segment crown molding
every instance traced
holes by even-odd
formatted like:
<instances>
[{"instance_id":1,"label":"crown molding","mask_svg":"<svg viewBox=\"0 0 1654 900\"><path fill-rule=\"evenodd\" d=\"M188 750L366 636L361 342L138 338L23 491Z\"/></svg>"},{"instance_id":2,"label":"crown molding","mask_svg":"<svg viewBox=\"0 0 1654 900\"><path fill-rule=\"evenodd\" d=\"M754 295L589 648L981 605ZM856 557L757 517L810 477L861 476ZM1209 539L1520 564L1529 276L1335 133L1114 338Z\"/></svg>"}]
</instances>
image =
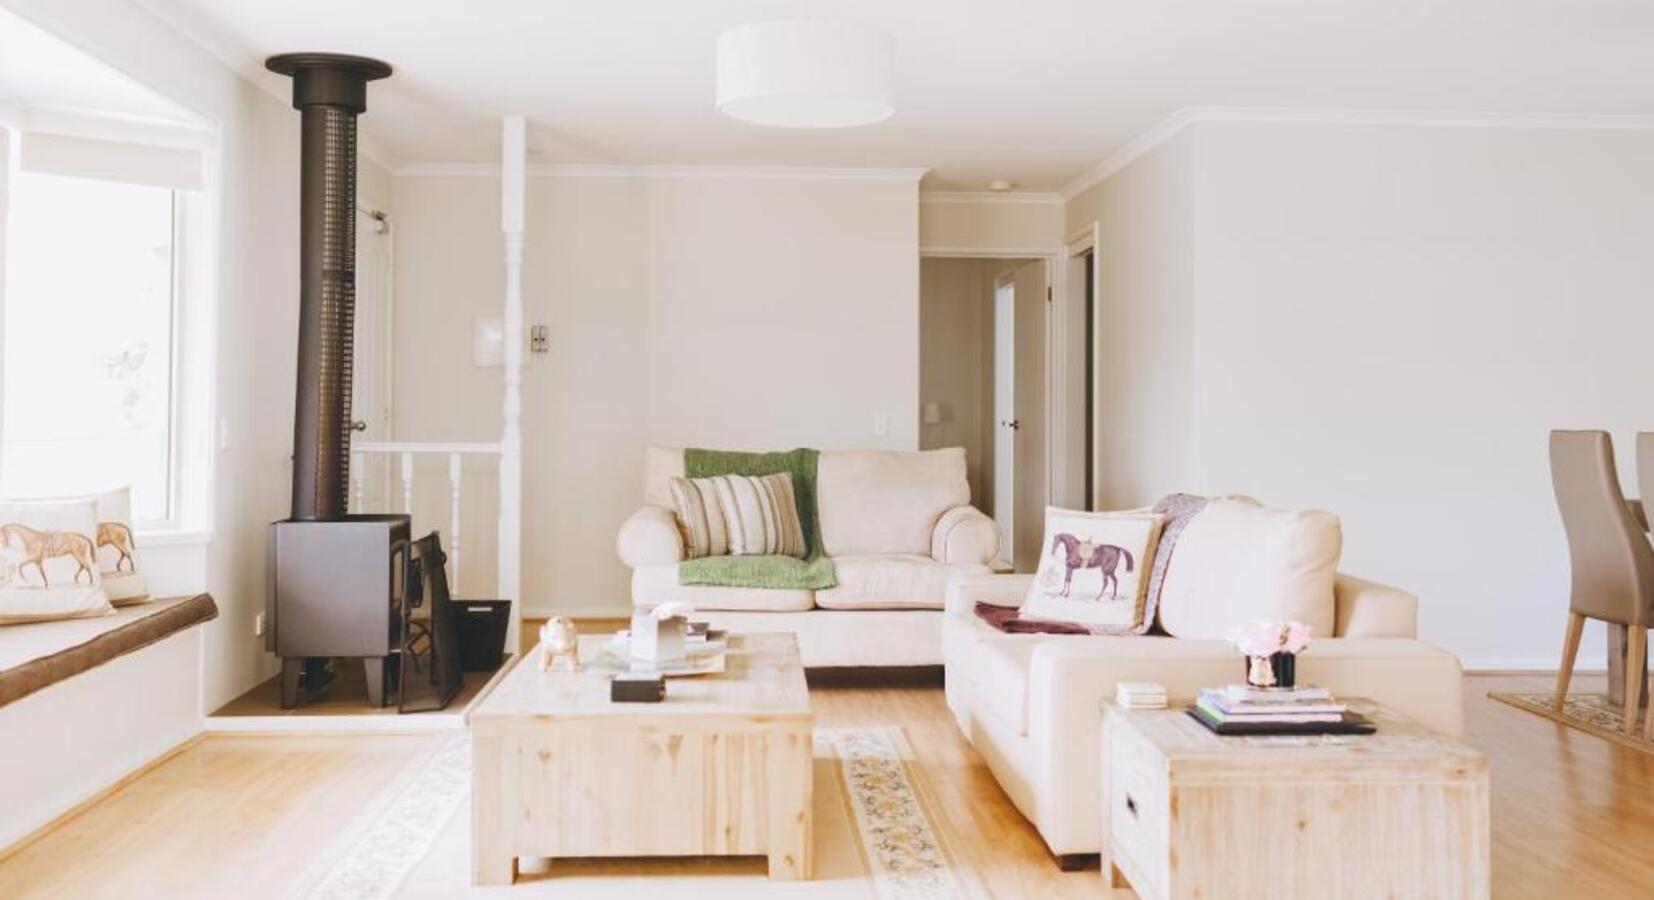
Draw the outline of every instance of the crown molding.
<instances>
[{"instance_id":1,"label":"crown molding","mask_svg":"<svg viewBox=\"0 0 1654 900\"><path fill-rule=\"evenodd\" d=\"M979 191L921 191L919 197L921 204L940 205L1062 205L1065 201L1065 196L1055 192L1013 191L1009 192Z\"/></svg>"},{"instance_id":2,"label":"crown molding","mask_svg":"<svg viewBox=\"0 0 1654 900\"><path fill-rule=\"evenodd\" d=\"M1128 166L1194 123L1301 124L1334 125L1369 127L1413 127L1654 131L1654 116L1585 114L1468 112L1456 111L1332 109L1328 108L1218 107L1185 107L1174 112L1107 156L1103 161L1063 186L1058 195L1068 201Z\"/></svg>"},{"instance_id":3,"label":"crown molding","mask_svg":"<svg viewBox=\"0 0 1654 900\"><path fill-rule=\"evenodd\" d=\"M526 175L538 178L684 178L707 179L862 181L892 181L916 184L929 170L923 168L753 166L576 164L529 164ZM398 166L393 172L399 176L426 177L499 177L500 166L493 163L409 163Z\"/></svg>"}]
</instances>

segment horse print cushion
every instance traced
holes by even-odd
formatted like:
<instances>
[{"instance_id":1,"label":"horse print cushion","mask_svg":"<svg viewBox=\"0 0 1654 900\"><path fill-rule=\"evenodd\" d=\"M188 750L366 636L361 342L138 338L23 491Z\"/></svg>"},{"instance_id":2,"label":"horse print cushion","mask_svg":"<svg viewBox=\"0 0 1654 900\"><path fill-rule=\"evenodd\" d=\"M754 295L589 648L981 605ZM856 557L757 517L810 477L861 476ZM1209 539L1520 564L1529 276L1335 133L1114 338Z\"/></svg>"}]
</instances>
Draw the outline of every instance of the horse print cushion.
<instances>
[{"instance_id":1,"label":"horse print cushion","mask_svg":"<svg viewBox=\"0 0 1654 900\"><path fill-rule=\"evenodd\" d=\"M1152 617L1145 615L1144 596L1152 561L1164 516L1146 512L1089 512L1047 508L1045 534L1039 566L1018 618L1078 624L1097 634L1142 634L1152 622Z\"/></svg>"},{"instance_id":2,"label":"horse print cushion","mask_svg":"<svg viewBox=\"0 0 1654 900\"><path fill-rule=\"evenodd\" d=\"M90 498L72 501L0 501L0 625L105 615L114 612L102 584L96 552L98 524L96 499Z\"/></svg>"},{"instance_id":3,"label":"horse print cushion","mask_svg":"<svg viewBox=\"0 0 1654 900\"><path fill-rule=\"evenodd\" d=\"M106 492L96 497L97 517L95 552L106 595L114 605L119 606L144 602L149 599L147 584L138 567L131 518L130 488L124 487Z\"/></svg>"}]
</instances>

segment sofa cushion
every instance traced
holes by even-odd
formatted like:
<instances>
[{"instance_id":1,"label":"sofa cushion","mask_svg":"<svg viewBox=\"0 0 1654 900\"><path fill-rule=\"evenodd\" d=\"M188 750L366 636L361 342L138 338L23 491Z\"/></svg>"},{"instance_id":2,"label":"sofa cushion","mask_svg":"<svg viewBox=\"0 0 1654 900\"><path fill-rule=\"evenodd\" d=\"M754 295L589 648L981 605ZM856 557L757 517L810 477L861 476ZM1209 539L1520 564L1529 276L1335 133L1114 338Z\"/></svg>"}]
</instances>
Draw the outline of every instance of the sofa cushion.
<instances>
[{"instance_id":1,"label":"sofa cushion","mask_svg":"<svg viewBox=\"0 0 1654 900\"><path fill-rule=\"evenodd\" d=\"M814 591L803 589L768 589L678 584L678 564L638 566L632 573L632 595L635 606L650 608L666 602L685 602L698 609L786 612L814 609Z\"/></svg>"},{"instance_id":2,"label":"sofa cushion","mask_svg":"<svg viewBox=\"0 0 1654 900\"><path fill-rule=\"evenodd\" d=\"M1337 517L1322 511L1293 511L1270 509L1242 499L1226 498L1212 501L1188 523L1181 535L1165 576L1159 600L1159 622L1168 634L1188 638L1223 638L1235 625L1256 621L1302 621L1310 626L1315 637L1333 636L1335 621L1334 580L1341 550L1341 531Z\"/></svg>"},{"instance_id":3,"label":"sofa cushion","mask_svg":"<svg viewBox=\"0 0 1654 900\"><path fill-rule=\"evenodd\" d=\"M817 497L824 553L833 557L885 554L929 555L935 526L945 511L971 502L962 447L927 451L886 451L878 450L822 451L818 462Z\"/></svg>"},{"instance_id":4,"label":"sofa cushion","mask_svg":"<svg viewBox=\"0 0 1654 900\"><path fill-rule=\"evenodd\" d=\"M1013 727L1018 735L1027 735L1027 716L1028 674L1034 650L1043 641L1057 638L1034 636L989 638L978 642L974 658L970 661L973 702L988 710L1001 721Z\"/></svg>"},{"instance_id":5,"label":"sofa cushion","mask_svg":"<svg viewBox=\"0 0 1654 900\"><path fill-rule=\"evenodd\" d=\"M985 565L949 565L925 556L905 554L833 557L837 581L836 587L816 591L815 604L824 609L852 610L857 609L944 609L949 579L956 575L987 574L992 571Z\"/></svg>"},{"instance_id":6,"label":"sofa cushion","mask_svg":"<svg viewBox=\"0 0 1654 900\"><path fill-rule=\"evenodd\" d=\"M803 559L808 551L790 473L781 472L762 476L724 475L695 479L676 477L669 480L678 525L682 532L686 558L726 555L782 555Z\"/></svg>"}]
</instances>

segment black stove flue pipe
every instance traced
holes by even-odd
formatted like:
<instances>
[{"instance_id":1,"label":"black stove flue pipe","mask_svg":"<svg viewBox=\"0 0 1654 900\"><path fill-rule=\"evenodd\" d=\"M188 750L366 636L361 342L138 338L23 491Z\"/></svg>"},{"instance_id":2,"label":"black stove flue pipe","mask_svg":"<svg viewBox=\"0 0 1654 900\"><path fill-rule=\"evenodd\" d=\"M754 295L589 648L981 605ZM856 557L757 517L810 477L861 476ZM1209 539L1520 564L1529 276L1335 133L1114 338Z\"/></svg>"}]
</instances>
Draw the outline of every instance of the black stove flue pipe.
<instances>
[{"instance_id":1,"label":"black stove flue pipe","mask_svg":"<svg viewBox=\"0 0 1654 900\"><path fill-rule=\"evenodd\" d=\"M390 65L370 58L330 53L292 53L267 58L267 69L293 78L293 106L302 112L300 243L301 285L291 518L298 520L342 519L348 511L355 270L355 220L357 169L357 116L366 110L366 82L390 76Z\"/></svg>"}]
</instances>

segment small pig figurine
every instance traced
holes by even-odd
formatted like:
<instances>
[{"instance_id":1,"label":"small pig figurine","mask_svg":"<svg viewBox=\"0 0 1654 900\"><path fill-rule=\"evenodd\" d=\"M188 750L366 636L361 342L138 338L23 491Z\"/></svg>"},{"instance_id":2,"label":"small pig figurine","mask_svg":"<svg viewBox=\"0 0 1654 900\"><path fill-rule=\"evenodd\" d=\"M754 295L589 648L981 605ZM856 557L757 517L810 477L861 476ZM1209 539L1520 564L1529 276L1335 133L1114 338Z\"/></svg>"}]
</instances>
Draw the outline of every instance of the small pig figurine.
<instances>
[{"instance_id":1,"label":"small pig figurine","mask_svg":"<svg viewBox=\"0 0 1654 900\"><path fill-rule=\"evenodd\" d=\"M549 671L554 668L560 671L579 671L581 667L579 649L579 638L577 629L572 620L561 615L549 619L541 629L539 635L541 646L540 671Z\"/></svg>"}]
</instances>

